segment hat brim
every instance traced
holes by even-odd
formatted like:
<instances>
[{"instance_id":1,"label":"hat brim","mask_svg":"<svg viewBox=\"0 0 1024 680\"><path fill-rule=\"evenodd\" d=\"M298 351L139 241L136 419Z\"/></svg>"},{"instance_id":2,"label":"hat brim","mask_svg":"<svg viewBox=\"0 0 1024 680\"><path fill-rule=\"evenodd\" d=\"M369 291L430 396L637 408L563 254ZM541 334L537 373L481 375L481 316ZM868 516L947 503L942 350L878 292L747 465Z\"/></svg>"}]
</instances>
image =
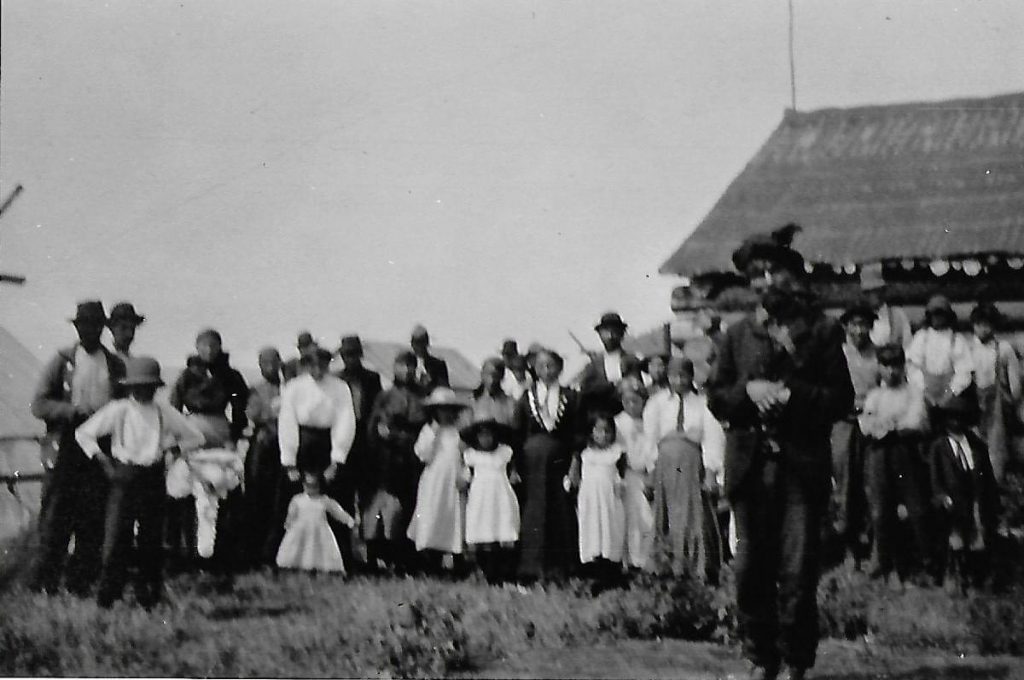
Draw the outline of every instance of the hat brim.
<instances>
[{"instance_id":1,"label":"hat brim","mask_svg":"<svg viewBox=\"0 0 1024 680\"><path fill-rule=\"evenodd\" d=\"M509 444L514 437L515 431L512 427L492 419L475 422L465 427L460 430L460 436L464 442L472 446L476 444L478 432L485 427L491 429L494 433L496 439L501 443Z\"/></svg>"},{"instance_id":2,"label":"hat brim","mask_svg":"<svg viewBox=\"0 0 1024 680\"><path fill-rule=\"evenodd\" d=\"M138 315L134 316L125 316L111 317L107 319L106 324L109 326L121 321L126 321L134 324L135 325L140 325L144 323L146 317L142 315Z\"/></svg>"},{"instance_id":3,"label":"hat brim","mask_svg":"<svg viewBox=\"0 0 1024 680\"><path fill-rule=\"evenodd\" d=\"M143 378L131 379L125 378L120 381L120 384L127 387L148 385L160 387L166 384L161 378Z\"/></svg>"},{"instance_id":4,"label":"hat brim","mask_svg":"<svg viewBox=\"0 0 1024 680\"><path fill-rule=\"evenodd\" d=\"M442 402L428 403L424 401L423 407L426 409L440 409L444 408L459 409L465 409L470 408L470 405L466 403L455 401L444 401Z\"/></svg>"},{"instance_id":5,"label":"hat brim","mask_svg":"<svg viewBox=\"0 0 1024 680\"><path fill-rule=\"evenodd\" d=\"M109 318L105 317L76 317L67 319L71 323L92 322L99 323L105 325L109 323Z\"/></svg>"},{"instance_id":6,"label":"hat brim","mask_svg":"<svg viewBox=\"0 0 1024 680\"><path fill-rule=\"evenodd\" d=\"M620 323L616 322L606 322L595 325L594 330L599 331L603 328L616 328L624 331L628 328L628 324L624 322Z\"/></svg>"}]
</instances>

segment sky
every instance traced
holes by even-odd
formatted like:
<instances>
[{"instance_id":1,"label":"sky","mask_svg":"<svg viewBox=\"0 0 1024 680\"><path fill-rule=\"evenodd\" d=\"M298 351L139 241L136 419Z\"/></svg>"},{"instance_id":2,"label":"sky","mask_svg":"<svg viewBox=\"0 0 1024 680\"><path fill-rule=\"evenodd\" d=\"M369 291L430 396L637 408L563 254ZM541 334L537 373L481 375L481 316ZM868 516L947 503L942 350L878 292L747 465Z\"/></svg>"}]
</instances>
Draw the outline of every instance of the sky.
<instances>
[{"instance_id":1,"label":"sky","mask_svg":"<svg viewBox=\"0 0 1024 680\"><path fill-rule=\"evenodd\" d=\"M0 270L28 276L25 287L0 287L0 323L43 359L75 338L68 321L79 299L130 300L148 317L137 336L136 352L156 355L176 374L202 327L219 328L236 365L251 367L259 347L270 344L292 352L297 331L307 328L332 348L345 333L403 342L415 323L427 325L435 344L457 347L476 362L496 352L505 336L579 355L568 332L597 348L593 325L603 312L617 309L638 332L670 320L669 294L679 280L659 275L657 269L697 224L779 122L790 101L786 0L611 0L257 2L253 0L117 2L3 0L0 11L0 195L21 183L26 189L0 221ZM990 95L1024 90L1024 4L1016 0L794 1L797 109Z\"/></svg>"}]
</instances>

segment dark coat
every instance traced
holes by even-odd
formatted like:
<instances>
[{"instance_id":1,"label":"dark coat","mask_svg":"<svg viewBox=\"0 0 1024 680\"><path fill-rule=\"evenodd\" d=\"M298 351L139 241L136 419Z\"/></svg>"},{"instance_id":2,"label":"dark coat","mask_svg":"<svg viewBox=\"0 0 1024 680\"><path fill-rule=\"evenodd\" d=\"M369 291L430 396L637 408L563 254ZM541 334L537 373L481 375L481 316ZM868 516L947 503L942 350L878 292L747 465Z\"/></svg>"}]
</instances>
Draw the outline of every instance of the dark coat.
<instances>
[{"instance_id":1,"label":"dark coat","mask_svg":"<svg viewBox=\"0 0 1024 680\"><path fill-rule=\"evenodd\" d=\"M580 377L579 383L581 407L586 414L596 410L604 411L614 415L622 410L621 401L618 394L616 385L609 380L606 373L603 353L595 353L590 355L590 361L584 369ZM640 362L638 358L623 351L620 363L621 373L623 377L631 375L639 376L641 372Z\"/></svg>"},{"instance_id":2,"label":"dark coat","mask_svg":"<svg viewBox=\"0 0 1024 680\"><path fill-rule=\"evenodd\" d=\"M55 434L70 426L81 424L82 419L76 415L74 407L71 403L70 387L75 367L75 356L78 344L59 350L44 368L31 403L31 411L34 416L44 421L48 433ZM126 373L123 361L114 353L101 345L101 349L106 357L112 399L124 397L124 389L120 382Z\"/></svg>"},{"instance_id":3,"label":"dark coat","mask_svg":"<svg viewBox=\"0 0 1024 680\"><path fill-rule=\"evenodd\" d=\"M975 463L974 471L965 471L944 433L936 436L929 447L929 456L931 495L934 505L942 512L946 512L942 501L946 495L954 501L946 517L949 523L967 533L968 528L973 524L973 504L975 499L979 501L982 529L989 535L996 527L1000 506L998 492L987 447L983 441L969 431L967 437Z\"/></svg>"},{"instance_id":4,"label":"dark coat","mask_svg":"<svg viewBox=\"0 0 1024 680\"><path fill-rule=\"evenodd\" d=\"M415 442L427 419L422 400L417 391L403 385L397 385L379 393L374 403L371 415L364 426L369 448L368 459L364 468L362 484L367 488L382 489L401 498L414 493L421 463L413 451ZM386 424L389 431L387 438L380 436L378 425Z\"/></svg>"},{"instance_id":5,"label":"dark coat","mask_svg":"<svg viewBox=\"0 0 1024 680\"><path fill-rule=\"evenodd\" d=\"M831 425L852 409L854 393L842 348L843 332L837 323L820 315L797 321L790 333L796 350L792 356L771 339L766 330L749 317L728 328L720 344L707 386L709 408L726 428L725 474L727 495L731 497L741 493L755 459L765 454L766 437L756 407L746 393L747 382L758 379L781 381L791 390L790 400L772 422L775 437L781 447L781 455L810 487L813 497L827 497L831 465L830 442Z\"/></svg>"},{"instance_id":6,"label":"dark coat","mask_svg":"<svg viewBox=\"0 0 1024 680\"><path fill-rule=\"evenodd\" d=\"M346 369L337 372L337 376L348 384L352 393L356 419L359 424L365 423L371 415L375 401L382 390L382 384L380 374L361 365L358 369Z\"/></svg>"},{"instance_id":7,"label":"dark coat","mask_svg":"<svg viewBox=\"0 0 1024 680\"><path fill-rule=\"evenodd\" d=\"M231 407L230 436L233 442L240 439L248 423L246 412L249 396L249 388L241 374L230 366L228 353L222 353L215 361L206 366L203 375L198 375L188 368L181 373L172 388L169 398L171 404L180 411L187 409L190 413L213 415L225 415L228 407Z\"/></svg>"},{"instance_id":8,"label":"dark coat","mask_svg":"<svg viewBox=\"0 0 1024 680\"><path fill-rule=\"evenodd\" d=\"M426 375L419 378L416 381L417 388L421 396L428 396L436 387L450 387L447 363L442 359L429 354L422 358Z\"/></svg>"}]
</instances>

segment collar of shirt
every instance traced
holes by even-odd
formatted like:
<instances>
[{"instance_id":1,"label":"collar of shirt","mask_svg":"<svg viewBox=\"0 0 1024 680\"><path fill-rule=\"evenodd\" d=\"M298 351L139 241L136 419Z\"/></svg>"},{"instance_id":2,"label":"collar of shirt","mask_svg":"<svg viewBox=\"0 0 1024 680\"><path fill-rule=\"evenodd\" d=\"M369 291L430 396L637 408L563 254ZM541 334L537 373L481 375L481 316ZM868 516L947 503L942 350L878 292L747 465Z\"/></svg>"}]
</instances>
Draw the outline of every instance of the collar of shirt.
<instances>
[{"instance_id":1,"label":"collar of shirt","mask_svg":"<svg viewBox=\"0 0 1024 680\"><path fill-rule=\"evenodd\" d=\"M615 383L621 381L622 375L622 365L621 367L623 353L620 349L615 351L605 353L604 358L604 368L607 381Z\"/></svg>"},{"instance_id":2,"label":"collar of shirt","mask_svg":"<svg viewBox=\"0 0 1024 680\"><path fill-rule=\"evenodd\" d=\"M948 437L952 450L966 470L971 471L975 469L975 463L972 450L966 436L950 434Z\"/></svg>"}]
</instances>

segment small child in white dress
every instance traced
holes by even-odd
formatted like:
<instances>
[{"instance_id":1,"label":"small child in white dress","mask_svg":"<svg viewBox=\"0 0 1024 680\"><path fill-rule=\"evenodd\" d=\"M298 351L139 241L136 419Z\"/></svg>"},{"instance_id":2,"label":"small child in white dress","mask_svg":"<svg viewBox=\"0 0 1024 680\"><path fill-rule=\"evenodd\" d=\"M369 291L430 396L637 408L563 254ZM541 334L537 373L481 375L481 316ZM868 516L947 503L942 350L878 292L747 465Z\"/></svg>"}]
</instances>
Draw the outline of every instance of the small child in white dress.
<instances>
[{"instance_id":1,"label":"small child in white dress","mask_svg":"<svg viewBox=\"0 0 1024 680\"><path fill-rule=\"evenodd\" d=\"M606 414L596 414L590 418L591 428L589 445L580 455L581 478L577 501L578 511L579 545L580 560L584 565L595 562L595 574L598 578L610 577L621 568L625 536L625 513L623 504L625 455L621 445L616 442L616 427L614 418Z\"/></svg>"},{"instance_id":2,"label":"small child in white dress","mask_svg":"<svg viewBox=\"0 0 1024 680\"><path fill-rule=\"evenodd\" d=\"M328 521L329 517L352 529L356 521L334 500L322 494L320 474L305 471L302 478L303 492L295 495L290 502L285 523L285 533L276 557L277 567L310 571L337 572L344 574L345 568L337 541Z\"/></svg>"},{"instance_id":3,"label":"small child in white dress","mask_svg":"<svg viewBox=\"0 0 1024 680\"><path fill-rule=\"evenodd\" d=\"M461 436L468 446L463 455L466 477L470 479L466 509L466 541L468 548L474 551L477 563L489 582L501 582L511 576L512 550L519 537L520 525L520 508L509 477L509 468L514 453L508 444L513 430L489 417L485 417L462 429Z\"/></svg>"}]
</instances>

